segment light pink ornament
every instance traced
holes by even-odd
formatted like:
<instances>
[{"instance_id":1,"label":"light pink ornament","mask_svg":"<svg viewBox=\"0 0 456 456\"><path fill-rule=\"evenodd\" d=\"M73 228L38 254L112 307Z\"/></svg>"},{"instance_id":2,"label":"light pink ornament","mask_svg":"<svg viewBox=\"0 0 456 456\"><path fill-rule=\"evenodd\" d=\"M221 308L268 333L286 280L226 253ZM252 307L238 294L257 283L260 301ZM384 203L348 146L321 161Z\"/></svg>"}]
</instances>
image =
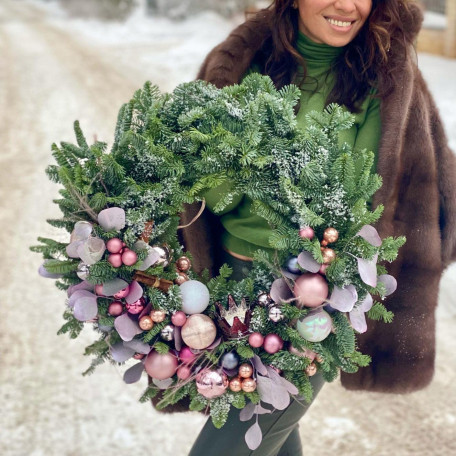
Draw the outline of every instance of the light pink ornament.
<instances>
[{"instance_id":1,"label":"light pink ornament","mask_svg":"<svg viewBox=\"0 0 456 456\"><path fill-rule=\"evenodd\" d=\"M130 266L134 265L137 261L137 254L133 251L124 249L124 250L121 257L123 264L127 265L125 266Z\"/></svg>"},{"instance_id":2,"label":"light pink ornament","mask_svg":"<svg viewBox=\"0 0 456 456\"><path fill-rule=\"evenodd\" d=\"M299 236L304 239L312 239L314 236L314 231L311 227L307 226L309 227L304 227L299 230Z\"/></svg>"},{"instance_id":3,"label":"light pink ornament","mask_svg":"<svg viewBox=\"0 0 456 456\"><path fill-rule=\"evenodd\" d=\"M174 325L179 327L183 326L186 322L187 321L187 317L185 313L181 311L177 311L172 315L171 320Z\"/></svg>"},{"instance_id":4,"label":"light pink ornament","mask_svg":"<svg viewBox=\"0 0 456 456\"><path fill-rule=\"evenodd\" d=\"M182 365L178 368L177 373L177 377L182 380L185 380L189 378L191 374L191 368L188 366L186 365Z\"/></svg>"},{"instance_id":5,"label":"light pink ornament","mask_svg":"<svg viewBox=\"0 0 456 456\"><path fill-rule=\"evenodd\" d=\"M136 315L140 313L141 313L145 306L145 298L141 298L136 301L132 303L127 303L126 306L127 311L131 314Z\"/></svg>"},{"instance_id":6,"label":"light pink ornament","mask_svg":"<svg viewBox=\"0 0 456 456\"><path fill-rule=\"evenodd\" d=\"M178 364L176 357L170 353L164 354L160 354L155 351L151 351L147 357L144 363L144 367L149 376L156 379L160 380L164 380L169 378L173 376L176 372Z\"/></svg>"},{"instance_id":7,"label":"light pink ornament","mask_svg":"<svg viewBox=\"0 0 456 456\"><path fill-rule=\"evenodd\" d=\"M326 273L326 271L329 266L329 264L322 264L320 267L318 272L323 275L327 274Z\"/></svg>"},{"instance_id":8,"label":"light pink ornament","mask_svg":"<svg viewBox=\"0 0 456 456\"><path fill-rule=\"evenodd\" d=\"M191 350L189 347L183 347L181 351L180 349L179 356L179 358L183 363L190 364L195 360L196 356Z\"/></svg>"},{"instance_id":9,"label":"light pink ornament","mask_svg":"<svg viewBox=\"0 0 456 456\"><path fill-rule=\"evenodd\" d=\"M328 285L325 279L319 274L308 273L310 274L303 274L295 280L294 293L298 301L298 305L309 307L318 307L325 301L328 295Z\"/></svg>"},{"instance_id":10,"label":"light pink ornament","mask_svg":"<svg viewBox=\"0 0 456 456\"><path fill-rule=\"evenodd\" d=\"M249 335L248 341L251 347L258 348L262 346L264 341L264 339L263 335L257 332L255 332Z\"/></svg>"},{"instance_id":11,"label":"light pink ornament","mask_svg":"<svg viewBox=\"0 0 456 456\"><path fill-rule=\"evenodd\" d=\"M200 394L209 399L214 398L220 396L225 393L229 385L229 381L227 377L224 373L208 369L204 369L198 373L196 377L196 383L198 391Z\"/></svg>"},{"instance_id":12,"label":"light pink ornament","mask_svg":"<svg viewBox=\"0 0 456 456\"><path fill-rule=\"evenodd\" d=\"M122 314L123 310L123 304L119 301L114 301L109 305L108 310L109 315L116 317Z\"/></svg>"},{"instance_id":13,"label":"light pink ornament","mask_svg":"<svg viewBox=\"0 0 456 456\"><path fill-rule=\"evenodd\" d=\"M109 255L107 260L113 267L117 268L121 266L122 264L122 258L120 254L118 253L114 254L111 254Z\"/></svg>"},{"instance_id":14,"label":"light pink ornament","mask_svg":"<svg viewBox=\"0 0 456 456\"><path fill-rule=\"evenodd\" d=\"M129 293L130 289L130 287L131 286L127 285L128 286L123 289L122 289L113 295L114 298L117 299L122 299L126 297Z\"/></svg>"},{"instance_id":15,"label":"light pink ornament","mask_svg":"<svg viewBox=\"0 0 456 456\"><path fill-rule=\"evenodd\" d=\"M99 296L104 296L103 291L103 284L96 284L94 288L95 294Z\"/></svg>"},{"instance_id":16,"label":"light pink ornament","mask_svg":"<svg viewBox=\"0 0 456 456\"><path fill-rule=\"evenodd\" d=\"M114 254L119 253L122 248L122 242L120 239L116 238L111 238L113 239L108 240L106 245L107 249L109 252Z\"/></svg>"},{"instance_id":17,"label":"light pink ornament","mask_svg":"<svg viewBox=\"0 0 456 456\"><path fill-rule=\"evenodd\" d=\"M277 353L279 351L283 348L284 343L281 337L276 334L268 334L264 339L264 341L263 346L265 351L271 354Z\"/></svg>"}]
</instances>

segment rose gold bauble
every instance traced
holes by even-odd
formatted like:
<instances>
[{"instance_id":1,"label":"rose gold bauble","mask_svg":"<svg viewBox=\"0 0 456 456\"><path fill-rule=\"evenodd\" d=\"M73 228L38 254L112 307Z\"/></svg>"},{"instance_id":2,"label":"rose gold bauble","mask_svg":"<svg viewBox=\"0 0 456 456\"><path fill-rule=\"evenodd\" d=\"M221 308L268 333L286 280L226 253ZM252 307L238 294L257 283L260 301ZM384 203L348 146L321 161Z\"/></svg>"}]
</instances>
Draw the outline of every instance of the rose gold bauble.
<instances>
[{"instance_id":1,"label":"rose gold bauble","mask_svg":"<svg viewBox=\"0 0 456 456\"><path fill-rule=\"evenodd\" d=\"M270 354L272 354L276 353L282 349L283 347L284 342L281 337L276 334L271 333L273 334L269 334L265 337L263 346L265 351Z\"/></svg>"},{"instance_id":2,"label":"rose gold bauble","mask_svg":"<svg viewBox=\"0 0 456 456\"><path fill-rule=\"evenodd\" d=\"M187 320L187 316L186 315L183 311L177 311L172 315L171 320L174 325L180 327L184 325Z\"/></svg>"},{"instance_id":3,"label":"rose gold bauble","mask_svg":"<svg viewBox=\"0 0 456 456\"><path fill-rule=\"evenodd\" d=\"M194 314L189 316L181 331L181 335L183 340L188 347L195 349L202 349L206 348L214 342L217 332L216 327L211 318L203 314Z\"/></svg>"},{"instance_id":4,"label":"rose gold bauble","mask_svg":"<svg viewBox=\"0 0 456 456\"><path fill-rule=\"evenodd\" d=\"M229 386L230 390L234 392L238 392L241 391L242 387L241 388L242 382L242 380L238 377L234 377L234 378L230 380Z\"/></svg>"},{"instance_id":5,"label":"rose gold bauble","mask_svg":"<svg viewBox=\"0 0 456 456\"><path fill-rule=\"evenodd\" d=\"M241 384L242 391L247 392L252 392L256 390L256 381L252 378L245 378L242 382L242 386Z\"/></svg>"},{"instance_id":6,"label":"rose gold bauble","mask_svg":"<svg viewBox=\"0 0 456 456\"><path fill-rule=\"evenodd\" d=\"M240 365L238 369L239 376L242 378L250 378L253 373L253 369L251 365L247 363L244 363Z\"/></svg>"},{"instance_id":7,"label":"rose gold bauble","mask_svg":"<svg viewBox=\"0 0 456 456\"><path fill-rule=\"evenodd\" d=\"M115 253L117 254L111 254L109 255L107 260L113 267L117 268L121 266L122 264L122 258L120 253Z\"/></svg>"},{"instance_id":8,"label":"rose gold bauble","mask_svg":"<svg viewBox=\"0 0 456 456\"><path fill-rule=\"evenodd\" d=\"M191 369L189 366L185 365L181 365L177 370L177 377L182 380L185 380L189 378L191 374Z\"/></svg>"},{"instance_id":9,"label":"rose gold bauble","mask_svg":"<svg viewBox=\"0 0 456 456\"><path fill-rule=\"evenodd\" d=\"M181 256L176 262L176 266L179 271L183 272L187 272L191 267L191 263L188 257L184 256Z\"/></svg>"},{"instance_id":10,"label":"rose gold bauble","mask_svg":"<svg viewBox=\"0 0 456 456\"><path fill-rule=\"evenodd\" d=\"M337 241L339 236L339 235L338 231L334 228L332 227L330 227L324 230L323 236L324 240L328 242L326 243L333 243Z\"/></svg>"},{"instance_id":11,"label":"rose gold bauble","mask_svg":"<svg viewBox=\"0 0 456 456\"><path fill-rule=\"evenodd\" d=\"M112 316L116 317L122 314L123 312L123 306L122 302L118 301L114 301L110 303L108 309L108 314Z\"/></svg>"},{"instance_id":12,"label":"rose gold bauble","mask_svg":"<svg viewBox=\"0 0 456 456\"><path fill-rule=\"evenodd\" d=\"M131 266L134 265L137 261L137 254L133 251L124 249L124 250L121 257L122 263L127 266Z\"/></svg>"},{"instance_id":13,"label":"rose gold bauble","mask_svg":"<svg viewBox=\"0 0 456 456\"><path fill-rule=\"evenodd\" d=\"M190 280L188 276L188 275L183 272L179 272L177 275L176 279L174 279L174 283L178 285L182 285L183 283L188 281Z\"/></svg>"},{"instance_id":14,"label":"rose gold bauble","mask_svg":"<svg viewBox=\"0 0 456 456\"><path fill-rule=\"evenodd\" d=\"M258 332L255 332L249 335L248 341L251 347L258 348L262 346L264 341L264 339L263 335Z\"/></svg>"},{"instance_id":15,"label":"rose gold bauble","mask_svg":"<svg viewBox=\"0 0 456 456\"><path fill-rule=\"evenodd\" d=\"M318 272L323 275L327 274L326 273L326 271L329 265L327 264L322 264L320 267L319 271Z\"/></svg>"},{"instance_id":16,"label":"rose gold bauble","mask_svg":"<svg viewBox=\"0 0 456 456\"><path fill-rule=\"evenodd\" d=\"M313 363L312 363L305 369L306 373L309 377L315 375L317 371L317 368L315 364Z\"/></svg>"},{"instance_id":17,"label":"rose gold bauble","mask_svg":"<svg viewBox=\"0 0 456 456\"><path fill-rule=\"evenodd\" d=\"M164 310L157 309L150 311L150 317L154 323L159 323L165 320L167 314L166 313Z\"/></svg>"},{"instance_id":18,"label":"rose gold bauble","mask_svg":"<svg viewBox=\"0 0 456 456\"><path fill-rule=\"evenodd\" d=\"M312 239L314 236L314 230L310 227L304 227L299 230L299 236L304 239Z\"/></svg>"},{"instance_id":19,"label":"rose gold bauble","mask_svg":"<svg viewBox=\"0 0 456 456\"><path fill-rule=\"evenodd\" d=\"M220 396L224 394L229 385L229 381L226 375L222 372L212 370L208 369L204 369L198 373L195 380L198 391L200 394L209 399Z\"/></svg>"},{"instance_id":20,"label":"rose gold bauble","mask_svg":"<svg viewBox=\"0 0 456 456\"><path fill-rule=\"evenodd\" d=\"M148 331L153 328L154 324L154 322L150 316L146 315L143 315L139 320L139 326L142 330L147 331Z\"/></svg>"},{"instance_id":21,"label":"rose gold bauble","mask_svg":"<svg viewBox=\"0 0 456 456\"><path fill-rule=\"evenodd\" d=\"M336 254L334 250L329 248L324 248L322 252L323 260L325 264L329 264L333 262L335 260L336 256Z\"/></svg>"},{"instance_id":22,"label":"rose gold bauble","mask_svg":"<svg viewBox=\"0 0 456 456\"><path fill-rule=\"evenodd\" d=\"M319 274L308 273L300 276L295 280L294 293L300 306L317 307L323 303L327 297L328 293L328 285L325 279Z\"/></svg>"},{"instance_id":23,"label":"rose gold bauble","mask_svg":"<svg viewBox=\"0 0 456 456\"><path fill-rule=\"evenodd\" d=\"M163 380L172 377L175 373L177 369L178 365L177 358L170 353L164 354L160 354L155 351L151 351L147 357L144 363L144 367L149 376L159 380Z\"/></svg>"}]
</instances>

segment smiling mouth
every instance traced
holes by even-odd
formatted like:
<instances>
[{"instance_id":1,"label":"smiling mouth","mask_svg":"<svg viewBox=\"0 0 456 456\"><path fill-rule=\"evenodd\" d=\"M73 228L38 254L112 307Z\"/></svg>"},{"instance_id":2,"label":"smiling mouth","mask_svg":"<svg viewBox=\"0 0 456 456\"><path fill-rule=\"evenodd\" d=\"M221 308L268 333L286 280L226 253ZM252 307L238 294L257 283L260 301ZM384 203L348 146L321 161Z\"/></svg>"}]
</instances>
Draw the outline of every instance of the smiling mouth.
<instances>
[{"instance_id":1,"label":"smiling mouth","mask_svg":"<svg viewBox=\"0 0 456 456\"><path fill-rule=\"evenodd\" d=\"M355 21L344 21L336 20L328 17L324 18L327 20L329 24L340 27L348 27L352 25Z\"/></svg>"}]
</instances>

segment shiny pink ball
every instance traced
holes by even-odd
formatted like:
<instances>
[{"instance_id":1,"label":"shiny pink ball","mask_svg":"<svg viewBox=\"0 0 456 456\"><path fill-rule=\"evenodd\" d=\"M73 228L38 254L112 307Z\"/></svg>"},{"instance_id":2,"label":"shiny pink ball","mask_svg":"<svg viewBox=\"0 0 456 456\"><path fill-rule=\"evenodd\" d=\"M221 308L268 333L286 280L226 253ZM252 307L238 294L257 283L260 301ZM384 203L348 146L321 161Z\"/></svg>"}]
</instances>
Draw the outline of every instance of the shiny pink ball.
<instances>
[{"instance_id":1,"label":"shiny pink ball","mask_svg":"<svg viewBox=\"0 0 456 456\"><path fill-rule=\"evenodd\" d=\"M189 347L185 347L181 349L179 353L179 359L184 363L185 363L189 364L193 362L196 357L196 356L191 350Z\"/></svg>"},{"instance_id":2,"label":"shiny pink ball","mask_svg":"<svg viewBox=\"0 0 456 456\"><path fill-rule=\"evenodd\" d=\"M263 347L266 352L272 354L276 353L282 349L284 343L281 337L276 334L268 334L264 339Z\"/></svg>"},{"instance_id":3,"label":"shiny pink ball","mask_svg":"<svg viewBox=\"0 0 456 456\"><path fill-rule=\"evenodd\" d=\"M299 236L304 239L312 239L314 236L314 230L310 227L304 227L299 230Z\"/></svg>"},{"instance_id":4,"label":"shiny pink ball","mask_svg":"<svg viewBox=\"0 0 456 456\"><path fill-rule=\"evenodd\" d=\"M144 298L140 298L140 299L130 304L128 303L126 304L126 308L129 313L135 315L141 313L145 306L145 300Z\"/></svg>"},{"instance_id":5,"label":"shiny pink ball","mask_svg":"<svg viewBox=\"0 0 456 456\"><path fill-rule=\"evenodd\" d=\"M144 367L149 376L156 379L161 380L167 379L173 376L177 369L178 365L177 358L170 353L164 354L162 355L153 350L149 354L146 359L144 363Z\"/></svg>"},{"instance_id":6,"label":"shiny pink ball","mask_svg":"<svg viewBox=\"0 0 456 456\"><path fill-rule=\"evenodd\" d=\"M134 251L130 250L124 250L123 254L122 252L121 260L125 265L130 266L134 265L137 261L137 255Z\"/></svg>"},{"instance_id":7,"label":"shiny pink ball","mask_svg":"<svg viewBox=\"0 0 456 456\"><path fill-rule=\"evenodd\" d=\"M187 317L185 313L182 311L177 311L172 315L171 320L174 325L179 327L183 326L186 322L187 321Z\"/></svg>"},{"instance_id":8,"label":"shiny pink ball","mask_svg":"<svg viewBox=\"0 0 456 456\"><path fill-rule=\"evenodd\" d=\"M295 280L294 293L298 301L298 305L309 307L318 307L325 301L328 295L328 285L325 279L319 274L308 273L302 275Z\"/></svg>"},{"instance_id":9,"label":"shiny pink ball","mask_svg":"<svg viewBox=\"0 0 456 456\"><path fill-rule=\"evenodd\" d=\"M258 348L262 346L264 341L264 339L263 335L257 332L255 332L249 335L248 341L251 347Z\"/></svg>"},{"instance_id":10,"label":"shiny pink ball","mask_svg":"<svg viewBox=\"0 0 456 456\"><path fill-rule=\"evenodd\" d=\"M111 254L109 255L107 260L113 267L117 268L121 266L122 264L122 258L120 254L118 253L114 254Z\"/></svg>"},{"instance_id":11,"label":"shiny pink ball","mask_svg":"<svg viewBox=\"0 0 456 456\"><path fill-rule=\"evenodd\" d=\"M106 247L109 252L114 254L119 253L122 248L122 242L120 239L116 238L111 238L113 239L108 240L106 244Z\"/></svg>"},{"instance_id":12,"label":"shiny pink ball","mask_svg":"<svg viewBox=\"0 0 456 456\"><path fill-rule=\"evenodd\" d=\"M205 397L209 399L220 396L225 393L228 387L229 383L228 377L222 372L217 371L213 371L209 369L202 369L197 375L195 380L198 392Z\"/></svg>"},{"instance_id":13,"label":"shiny pink ball","mask_svg":"<svg viewBox=\"0 0 456 456\"><path fill-rule=\"evenodd\" d=\"M119 301L114 301L109 305L108 309L108 313L112 316L118 316L122 314L123 310L123 304Z\"/></svg>"},{"instance_id":14,"label":"shiny pink ball","mask_svg":"<svg viewBox=\"0 0 456 456\"><path fill-rule=\"evenodd\" d=\"M125 288L119 291L112 296L116 299L122 299L126 297L129 293L130 289L130 287L128 284Z\"/></svg>"},{"instance_id":15,"label":"shiny pink ball","mask_svg":"<svg viewBox=\"0 0 456 456\"><path fill-rule=\"evenodd\" d=\"M95 294L99 296L104 296L103 291L103 285L101 284L96 284L94 288Z\"/></svg>"},{"instance_id":16,"label":"shiny pink ball","mask_svg":"<svg viewBox=\"0 0 456 456\"><path fill-rule=\"evenodd\" d=\"M189 378L191 374L191 369L190 367L185 365L182 365L178 368L177 373L177 377L182 380L185 380Z\"/></svg>"}]
</instances>

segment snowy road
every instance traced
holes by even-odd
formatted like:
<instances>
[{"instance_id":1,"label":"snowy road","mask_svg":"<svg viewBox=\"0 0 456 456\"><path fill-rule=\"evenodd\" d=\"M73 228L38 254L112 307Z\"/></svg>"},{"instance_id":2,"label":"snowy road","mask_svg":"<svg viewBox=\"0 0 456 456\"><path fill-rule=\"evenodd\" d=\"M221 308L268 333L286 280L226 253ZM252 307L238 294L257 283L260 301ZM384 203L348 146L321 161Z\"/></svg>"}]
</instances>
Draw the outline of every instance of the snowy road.
<instances>
[{"instance_id":1,"label":"snowy road","mask_svg":"<svg viewBox=\"0 0 456 456\"><path fill-rule=\"evenodd\" d=\"M47 180L43 169L51 161L50 144L55 141L73 141L72 126L74 119L79 119L86 134L110 142L118 109L146 79L151 79L164 90L171 90L178 82L191 79L206 51L225 36L233 24L212 14L177 25L161 20L147 21L139 16L132 18L127 25L67 21L52 2L43 10L36 2L1 0L0 5L0 250L2 258L0 268L0 454L4 456L92 456L141 454L184 456L205 420L198 414L166 416L137 401L146 383L125 386L121 378L121 372L110 366L103 366L90 378L80 376L90 360L82 355L83 347L93 339L89 328L80 339L73 341L55 334L62 324L63 296L53 285L35 274L41 259L27 250L39 235L56 235L43 219L59 215L51 201L56 195L56 186ZM454 341L456 271L454 267L444 277L438 314L438 343L436 375L433 384L424 391L407 396L389 396L346 392L337 384L327 385L302 423L306 454L329 455L415 455L419 456L456 454L456 414L451 404L456 403L456 359ZM456 100L456 90L447 75L456 73L456 62L421 55L424 70L446 119L448 131L456 131L455 115L450 112ZM456 145L456 134L452 133L452 145Z\"/></svg>"}]
</instances>

